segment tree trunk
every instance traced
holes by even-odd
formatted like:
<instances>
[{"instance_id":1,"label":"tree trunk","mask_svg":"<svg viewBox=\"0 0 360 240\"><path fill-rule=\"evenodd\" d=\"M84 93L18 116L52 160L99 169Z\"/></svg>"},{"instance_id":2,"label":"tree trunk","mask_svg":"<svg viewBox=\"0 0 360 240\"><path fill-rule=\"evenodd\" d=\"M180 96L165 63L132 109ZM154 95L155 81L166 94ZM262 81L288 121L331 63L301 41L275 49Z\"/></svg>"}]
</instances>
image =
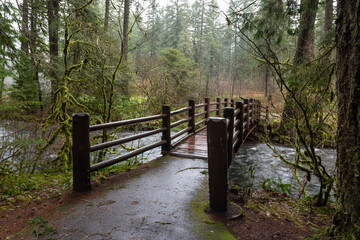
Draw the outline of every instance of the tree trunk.
<instances>
[{"instance_id":1,"label":"tree trunk","mask_svg":"<svg viewBox=\"0 0 360 240\"><path fill-rule=\"evenodd\" d=\"M128 51L129 33L129 22L130 4L130 0L125 0L124 3L124 13L123 30L123 38L122 49L125 62L126 60L127 62L128 55Z\"/></svg>"},{"instance_id":2,"label":"tree trunk","mask_svg":"<svg viewBox=\"0 0 360 240\"><path fill-rule=\"evenodd\" d=\"M360 30L360 0L343 0L337 2L338 13L338 17L336 25L337 60L337 83L338 105L338 120L337 143L337 160L336 164L337 170L337 199L338 207L337 212L334 218L335 232L343 239L360 239L360 206L359 202L360 196L360 101Z\"/></svg>"},{"instance_id":3,"label":"tree trunk","mask_svg":"<svg viewBox=\"0 0 360 240\"><path fill-rule=\"evenodd\" d=\"M30 37L29 36L29 31L28 27L29 21L29 7L28 0L23 0L22 9L22 24L21 29L22 35L26 38ZM27 55L29 55L29 43L28 39L22 39L21 42L21 50Z\"/></svg>"},{"instance_id":4,"label":"tree trunk","mask_svg":"<svg viewBox=\"0 0 360 240\"><path fill-rule=\"evenodd\" d=\"M319 0L302 0L301 3L300 31L297 43L297 46L294 59L294 68L301 64L312 60L314 56L314 35L316 14Z\"/></svg>"},{"instance_id":5,"label":"tree trunk","mask_svg":"<svg viewBox=\"0 0 360 240\"><path fill-rule=\"evenodd\" d=\"M265 80L264 78L265 82L264 83L265 87L264 91L264 95L267 99L268 95L268 88L269 82L270 72L270 68L269 64L266 64L265 67Z\"/></svg>"},{"instance_id":6,"label":"tree trunk","mask_svg":"<svg viewBox=\"0 0 360 240\"><path fill-rule=\"evenodd\" d=\"M319 0L302 0L301 3L300 31L298 38L296 50L294 58L293 69L294 73L297 70L298 66L304 63L308 62L312 60L314 56L315 32L315 22L318 5ZM288 84L289 89L293 92L287 93L283 111L281 123L279 129L279 134L284 135L289 134L294 136L294 132L287 132L286 126L290 119L296 117L297 112L297 108L293 100L293 96L298 92L298 88Z\"/></svg>"},{"instance_id":7,"label":"tree trunk","mask_svg":"<svg viewBox=\"0 0 360 240\"><path fill-rule=\"evenodd\" d=\"M127 73L126 71L127 67L128 51L129 35L129 24L130 4L130 0L125 0L124 3L124 12L123 29L123 33L122 50L123 58L125 66L125 73L123 78L123 82L121 86L123 95L126 97L129 97L129 81L130 77Z\"/></svg>"},{"instance_id":8,"label":"tree trunk","mask_svg":"<svg viewBox=\"0 0 360 240\"><path fill-rule=\"evenodd\" d=\"M106 0L105 3L105 13L104 28L106 32L108 30L109 20L109 14L110 4L110 0Z\"/></svg>"},{"instance_id":9,"label":"tree trunk","mask_svg":"<svg viewBox=\"0 0 360 240\"><path fill-rule=\"evenodd\" d=\"M325 11L324 31L324 33L325 37L330 31L332 29L333 11L333 0L326 0Z\"/></svg>"},{"instance_id":10,"label":"tree trunk","mask_svg":"<svg viewBox=\"0 0 360 240\"><path fill-rule=\"evenodd\" d=\"M202 0L201 18L200 34L199 52L199 82L201 82L202 76L202 61L203 55L202 51L203 45L202 46L203 40L204 22L205 0Z\"/></svg>"},{"instance_id":11,"label":"tree trunk","mask_svg":"<svg viewBox=\"0 0 360 240\"><path fill-rule=\"evenodd\" d=\"M37 20L38 8L38 4L37 0L32 0L31 3L30 27L31 28L30 37L30 51L31 55L30 57L35 70L33 78L33 80L36 84L37 88L37 94L38 100L41 104L42 102L42 95L41 86L39 78L39 72L38 70L39 64L36 58L37 50L37 24L38 18ZM40 105L40 109L42 110L42 105Z\"/></svg>"},{"instance_id":12,"label":"tree trunk","mask_svg":"<svg viewBox=\"0 0 360 240\"><path fill-rule=\"evenodd\" d=\"M49 43L50 65L50 72L49 74L51 78L51 99L53 99L54 92L55 92L58 86L59 78L58 79L57 68L57 64L59 48L58 39L59 41L59 0L48 0L48 16L49 38Z\"/></svg>"}]
</instances>

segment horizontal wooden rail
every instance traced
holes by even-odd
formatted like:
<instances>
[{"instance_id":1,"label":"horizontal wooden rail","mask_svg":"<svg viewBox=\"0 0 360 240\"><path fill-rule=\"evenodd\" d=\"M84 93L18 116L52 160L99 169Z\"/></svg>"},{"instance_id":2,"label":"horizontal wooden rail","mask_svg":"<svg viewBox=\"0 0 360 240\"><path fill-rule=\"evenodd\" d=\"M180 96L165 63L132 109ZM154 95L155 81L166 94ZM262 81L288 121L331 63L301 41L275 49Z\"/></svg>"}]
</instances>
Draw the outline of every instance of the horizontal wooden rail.
<instances>
[{"instance_id":1,"label":"horizontal wooden rail","mask_svg":"<svg viewBox=\"0 0 360 240\"><path fill-rule=\"evenodd\" d=\"M195 105L195 108L200 108L201 107L208 106L206 105L208 104L205 103L201 104Z\"/></svg>"},{"instance_id":2,"label":"horizontal wooden rail","mask_svg":"<svg viewBox=\"0 0 360 240\"><path fill-rule=\"evenodd\" d=\"M163 118L165 116L164 114L160 114L158 115L150 116L141 118L125 120L114 122L101 124L95 125L90 126L90 131L94 131L99 130L116 127L124 126L126 125L135 124L143 122L147 122Z\"/></svg>"},{"instance_id":3,"label":"horizontal wooden rail","mask_svg":"<svg viewBox=\"0 0 360 240\"><path fill-rule=\"evenodd\" d=\"M172 140L186 133L190 130L192 129L192 127L188 127L178 132L174 135L171 137L171 141Z\"/></svg>"},{"instance_id":4,"label":"horizontal wooden rail","mask_svg":"<svg viewBox=\"0 0 360 240\"><path fill-rule=\"evenodd\" d=\"M195 124L196 127L204 123L205 123L206 120L204 119L200 121Z\"/></svg>"},{"instance_id":5,"label":"horizontal wooden rail","mask_svg":"<svg viewBox=\"0 0 360 240\"><path fill-rule=\"evenodd\" d=\"M171 116L185 112L186 112L192 108L190 107L185 107L171 112L170 113Z\"/></svg>"},{"instance_id":6,"label":"horizontal wooden rail","mask_svg":"<svg viewBox=\"0 0 360 240\"><path fill-rule=\"evenodd\" d=\"M182 119L170 124L170 128L173 128L182 124L190 121L192 118L185 118L187 119Z\"/></svg>"},{"instance_id":7,"label":"horizontal wooden rail","mask_svg":"<svg viewBox=\"0 0 360 240\"><path fill-rule=\"evenodd\" d=\"M206 115L206 112L201 112L196 114L195 113L195 118L199 117L200 116Z\"/></svg>"},{"instance_id":8,"label":"horizontal wooden rail","mask_svg":"<svg viewBox=\"0 0 360 240\"><path fill-rule=\"evenodd\" d=\"M90 152L91 152L114 146L122 144L128 142L140 139L146 137L162 132L166 130L166 128L162 128L158 129L150 131L132 136L127 137L120 139L119 139L112 141L91 146L90 148Z\"/></svg>"},{"instance_id":9,"label":"horizontal wooden rail","mask_svg":"<svg viewBox=\"0 0 360 240\"><path fill-rule=\"evenodd\" d=\"M98 163L91 166L90 165L90 170L91 172L96 171L101 169L112 165L128 159L135 156L140 154L146 151L153 149L162 145L167 142L165 141L167 140L163 140L153 144L145 146L136 150L130 152L119 157L114 158L109 160Z\"/></svg>"}]
</instances>

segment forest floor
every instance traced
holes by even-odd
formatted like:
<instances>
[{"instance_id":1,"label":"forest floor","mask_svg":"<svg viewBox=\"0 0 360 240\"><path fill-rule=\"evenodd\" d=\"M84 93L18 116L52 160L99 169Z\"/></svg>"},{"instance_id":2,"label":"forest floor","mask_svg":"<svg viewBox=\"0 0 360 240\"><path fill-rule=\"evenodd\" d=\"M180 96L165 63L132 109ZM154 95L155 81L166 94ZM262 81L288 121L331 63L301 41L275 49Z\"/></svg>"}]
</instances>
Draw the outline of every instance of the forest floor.
<instances>
[{"instance_id":1,"label":"forest floor","mask_svg":"<svg viewBox=\"0 0 360 240\"><path fill-rule=\"evenodd\" d=\"M244 202L243 197L233 193L229 193L229 197L228 212L226 214L217 213L207 208L205 211L216 221L221 221L226 225L229 232L237 239L265 240L278 239L306 239L310 240L317 239L334 239L327 236L326 233L327 228L331 225L333 216L335 209L332 205L318 208L312 206L304 200L297 200L289 197L285 194L281 193L262 190L258 190L252 193L251 198ZM238 208L242 209L239 212Z\"/></svg>"},{"instance_id":2,"label":"forest floor","mask_svg":"<svg viewBox=\"0 0 360 240\"><path fill-rule=\"evenodd\" d=\"M149 210L154 211L164 211L161 215L171 217L171 221L167 220L157 220L159 215L152 219L150 215L145 217L139 217L139 226L136 228L137 221L129 223L129 227L133 226L136 233L143 231L153 231L157 228L161 229L154 236L160 237L165 236L177 236L173 233L185 234L187 228L193 230L193 226L187 226L192 224L197 226L196 235L189 235L189 239L196 239L194 236L202 236L197 239L246 239L252 240L275 239L325 239L325 237L321 237L324 228L331 225L331 219L335 208L331 206L316 208L306 201L289 198L285 194L261 190L257 190L252 193L250 198L244 197L240 194L232 192L229 195L229 209L226 215L209 210L207 177L197 170L195 179L201 180L202 184L196 186L191 193L184 191L184 187L193 186L188 183L183 186L179 183L180 190L171 190L171 194L175 194L176 207L171 204L160 204L167 203L169 197L166 193L169 187L164 187L163 197L157 204L153 201L147 203L160 208ZM72 203L77 202L82 203L84 209L111 208L116 209L118 215L130 216L131 214L122 214L117 206L122 200L111 201L95 200L107 195L106 191L122 191L121 197L124 193L131 191L131 182L143 181L148 182L147 175L156 173L156 177L161 176L157 173L165 171L169 173L168 166L172 164L177 165L173 170L181 169L176 161L182 161L181 168L203 165L200 161L185 161L179 159L175 161L169 160L161 160L154 163L144 164L133 170L116 175L103 182L94 185L94 190L87 194L74 194L69 190L65 190L57 197L39 202L34 202L23 204L19 203L16 208L0 209L0 239L31 239L51 234L60 231L51 239L56 239L64 230L52 222L51 218L58 215L66 205L70 216L76 206ZM156 184L160 184L166 180L171 180L175 175L174 182L180 181L175 177L184 174L181 178L186 182L191 175L184 173L192 170L160 178ZM196 217L189 218L180 216L174 220L174 213L178 214L179 208L184 209ZM136 199L128 203L133 208L140 208L144 201ZM222 223L226 228L231 234L223 234ZM134 190L139 192L143 195L145 190ZM13 235L21 230L22 234ZM151 184L144 189L150 188L152 192ZM102 239L119 239L115 237ZM140 214L147 214L141 210ZM36 235L29 236L29 232ZM317 238L314 234L321 234ZM185 198L181 197L182 191ZM217 231L222 231L219 236ZM24 233L23 229L28 229ZM192 207L183 207L188 205Z\"/></svg>"}]
</instances>

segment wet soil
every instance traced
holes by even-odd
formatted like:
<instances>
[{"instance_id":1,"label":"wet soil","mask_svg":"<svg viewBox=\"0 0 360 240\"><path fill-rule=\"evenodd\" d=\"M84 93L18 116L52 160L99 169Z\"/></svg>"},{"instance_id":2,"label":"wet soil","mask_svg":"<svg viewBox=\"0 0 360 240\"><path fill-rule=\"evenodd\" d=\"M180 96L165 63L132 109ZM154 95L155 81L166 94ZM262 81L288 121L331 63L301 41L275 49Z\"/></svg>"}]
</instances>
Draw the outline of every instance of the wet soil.
<instances>
[{"instance_id":1,"label":"wet soil","mask_svg":"<svg viewBox=\"0 0 360 240\"><path fill-rule=\"evenodd\" d=\"M335 210L333 205L326 206L321 208L316 208L307 203L303 200L295 200L281 193L260 190L252 193L251 198L244 201L244 197L239 197L239 195L233 193L229 193L229 201L228 206L232 204L243 209L240 216L239 210L233 207L229 207L227 214L217 213L207 208L207 213L215 220L223 222L236 239L266 240L281 239L287 240L298 239L310 239L317 234L324 234L319 239L334 239L326 236L325 229L331 225L331 220Z\"/></svg>"}]
</instances>

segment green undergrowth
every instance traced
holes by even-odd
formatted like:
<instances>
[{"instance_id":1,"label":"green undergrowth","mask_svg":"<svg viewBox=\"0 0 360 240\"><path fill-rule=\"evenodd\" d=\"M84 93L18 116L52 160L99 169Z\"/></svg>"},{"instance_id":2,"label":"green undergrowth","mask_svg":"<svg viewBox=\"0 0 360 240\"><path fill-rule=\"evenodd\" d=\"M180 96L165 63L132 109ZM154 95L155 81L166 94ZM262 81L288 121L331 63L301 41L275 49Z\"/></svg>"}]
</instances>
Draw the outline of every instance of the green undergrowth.
<instances>
[{"instance_id":1,"label":"green undergrowth","mask_svg":"<svg viewBox=\"0 0 360 240\"><path fill-rule=\"evenodd\" d=\"M110 166L102 169L95 172L91 173L91 178L92 180L97 182L107 180L110 176L118 174L122 172L128 171L137 167L143 164L144 160L145 159L141 159L134 157L123 162L116 164Z\"/></svg>"},{"instance_id":2,"label":"green undergrowth","mask_svg":"<svg viewBox=\"0 0 360 240\"><path fill-rule=\"evenodd\" d=\"M70 172L37 172L31 175L29 174L15 174L3 175L0 179L0 209L5 210L11 208L18 208L27 203L35 201L36 202L40 202L44 200L54 198L62 195L62 192L70 188L72 178Z\"/></svg>"},{"instance_id":3,"label":"green undergrowth","mask_svg":"<svg viewBox=\"0 0 360 240\"><path fill-rule=\"evenodd\" d=\"M45 200L58 197L62 195L64 191L71 190L72 186L72 172L71 168L66 171L39 171L32 174L10 174L1 176L0 181L0 210L5 210L9 209L20 208L25 204L32 202L37 202L39 203ZM110 176L133 169L141 165L144 161L134 158L133 158L121 163L113 165L92 173L91 178L92 182L102 182L107 180Z\"/></svg>"},{"instance_id":4,"label":"green undergrowth","mask_svg":"<svg viewBox=\"0 0 360 240\"><path fill-rule=\"evenodd\" d=\"M241 206L248 211L256 212L260 218L269 218L273 221L282 221L294 223L298 229L311 229L315 235L311 238L299 238L302 239L331 239L326 237L326 232L332 221L332 217L335 213L335 208L334 204L330 203L325 206L316 207L312 198L311 197L300 199L294 199L287 194L288 191L284 190L280 192L273 189L266 188L261 190L254 190L250 192L245 189L239 188L239 185L233 185L230 190L232 194L229 195L229 202L241 203Z\"/></svg>"}]
</instances>

